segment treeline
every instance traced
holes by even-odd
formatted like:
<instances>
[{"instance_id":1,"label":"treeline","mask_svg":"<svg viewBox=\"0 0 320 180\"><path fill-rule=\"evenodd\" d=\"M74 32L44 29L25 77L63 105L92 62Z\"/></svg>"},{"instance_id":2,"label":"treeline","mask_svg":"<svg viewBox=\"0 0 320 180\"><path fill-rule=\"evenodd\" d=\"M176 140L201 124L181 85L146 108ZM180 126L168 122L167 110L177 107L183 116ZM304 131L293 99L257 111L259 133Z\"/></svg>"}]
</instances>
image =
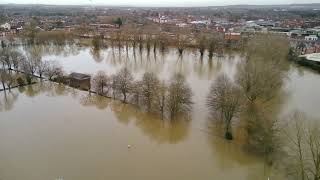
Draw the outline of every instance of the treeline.
<instances>
[{"instance_id":1,"label":"treeline","mask_svg":"<svg viewBox=\"0 0 320 180\"><path fill-rule=\"evenodd\" d=\"M84 33L93 40L90 42L96 51L102 47L107 47L110 43L112 47L117 47L120 49L124 47L127 51L131 47L134 49L138 48L140 51L144 48L147 50L148 54L153 50L155 53L157 48L163 53L168 46L175 47L181 56L186 48L198 48L201 58L206 50L210 59L217 53L220 54L225 49L243 49L247 39L246 37L242 37L238 40L225 39L224 33L219 33L212 30L208 31L195 31L191 28L165 27L161 27L156 24L150 24L140 27L128 24L123 27L111 31L105 34L99 33L101 32L89 31L87 26L83 25L70 32L60 31L42 31L37 27L38 23L36 19L33 19L28 26L26 26L20 37L28 44L53 44L60 45L74 43L76 38L81 38ZM120 27L121 21L117 20Z\"/></svg>"},{"instance_id":2,"label":"treeline","mask_svg":"<svg viewBox=\"0 0 320 180\"><path fill-rule=\"evenodd\" d=\"M188 115L192 106L192 92L183 75L179 74L174 75L168 83L163 80L159 80L156 74L149 72L145 72L141 80L135 80L132 74L127 68L123 68L114 75L110 76L106 75L103 71L99 71L92 79L92 90L96 92L100 95L111 97L115 99L120 98L125 103L129 102L139 107L149 113L157 114L162 118L175 119L181 115Z\"/></svg>"},{"instance_id":3,"label":"treeline","mask_svg":"<svg viewBox=\"0 0 320 180\"><path fill-rule=\"evenodd\" d=\"M290 55L289 45L287 39L279 36L271 35L256 35L247 44L248 48L245 53L245 59L239 62L234 77L231 77L226 74L220 74L212 84L207 99L207 105L211 113L211 119L213 123L224 130L224 137L229 140L236 138L240 139L243 144L244 149L249 152L263 157L266 163L271 166L274 170L284 174L287 178L301 180L305 179L320 180L320 130L318 120L311 120L299 112L292 112L289 118L280 117L278 112L281 107L282 102L281 98L284 81L287 77L287 73L289 69L288 59Z\"/></svg>"},{"instance_id":4,"label":"treeline","mask_svg":"<svg viewBox=\"0 0 320 180\"><path fill-rule=\"evenodd\" d=\"M70 43L74 43L74 33L70 32L67 32L63 30L51 31L44 31L39 28L39 20L36 18L32 18L32 19L28 25L26 26L21 34L20 33L18 37L22 39L24 44L34 45L34 44L38 45L43 44L49 44L62 45Z\"/></svg>"},{"instance_id":5,"label":"treeline","mask_svg":"<svg viewBox=\"0 0 320 180\"><path fill-rule=\"evenodd\" d=\"M320 180L320 132L319 123L315 119L315 123L299 112L293 112L289 119L280 117L278 110L281 109L281 98L282 88L289 69L288 59L289 47L287 39L272 35L264 35L262 36L256 36L248 42L248 48L245 54L246 58L237 65L237 71L234 78L230 77L225 74L219 75L212 85L207 98L207 104L212 115L211 119L215 124L222 125L225 139L231 140L236 137L242 140L244 149L251 153L258 155L264 158L265 162L274 170L284 174L289 179L306 180L310 179L315 180Z\"/></svg>"},{"instance_id":6,"label":"treeline","mask_svg":"<svg viewBox=\"0 0 320 180\"><path fill-rule=\"evenodd\" d=\"M224 35L218 33L208 34L203 34L198 37L192 38L187 35L189 34L177 34L172 37L164 33L153 34L147 33L147 34L136 32L128 32L118 31L110 34L107 39L108 39L112 48L118 47L119 51L123 48L127 51L132 47L134 51L139 49L140 53L144 48L149 56L152 51L155 55L158 49L160 53L164 53L168 47L176 48L179 55L182 56L184 51L188 48L197 48L201 58L203 57L206 51L210 60L216 55L220 55L224 53L222 52L229 47L230 47L233 42L231 42L224 40ZM92 45L95 50L98 50L102 47L106 47L106 41L104 41L103 36L94 36L92 40ZM243 47L246 41L243 39L235 44L241 44Z\"/></svg>"},{"instance_id":7,"label":"treeline","mask_svg":"<svg viewBox=\"0 0 320 180\"><path fill-rule=\"evenodd\" d=\"M263 155L267 158L268 163L272 163L275 159L271 158L279 151L281 129L280 122L278 119L276 110L271 107L277 107L277 105L286 75L289 68L287 58L289 50L289 45L287 40L281 36L268 35L257 35L248 42L248 48L245 53L245 59L238 63L234 78L222 73L212 84L207 100L207 104L212 116L211 117L213 122L222 124L225 132L224 135L226 139L231 140L235 137L235 132L242 132L239 138L243 140L245 149L251 152Z\"/></svg>"},{"instance_id":8,"label":"treeline","mask_svg":"<svg viewBox=\"0 0 320 180\"><path fill-rule=\"evenodd\" d=\"M0 61L2 65L0 77L0 80L2 84L2 89L4 90L8 89L10 92L12 85L22 85L29 84L33 83L33 78L38 78L43 79L44 75L50 80L62 80L64 76L65 76L61 66L55 61L42 61L42 54L43 52L41 46L33 45L35 46L29 46L25 47L26 49L26 54L24 54L14 48L10 46L6 46L0 49L0 55L1 53Z\"/></svg>"},{"instance_id":9,"label":"treeline","mask_svg":"<svg viewBox=\"0 0 320 180\"><path fill-rule=\"evenodd\" d=\"M25 32L19 37L23 40L24 44L33 45L44 45L48 44L61 45L71 44L75 42L75 38L74 34L70 32L60 31L39 31L39 32L36 30L28 30Z\"/></svg>"}]
</instances>

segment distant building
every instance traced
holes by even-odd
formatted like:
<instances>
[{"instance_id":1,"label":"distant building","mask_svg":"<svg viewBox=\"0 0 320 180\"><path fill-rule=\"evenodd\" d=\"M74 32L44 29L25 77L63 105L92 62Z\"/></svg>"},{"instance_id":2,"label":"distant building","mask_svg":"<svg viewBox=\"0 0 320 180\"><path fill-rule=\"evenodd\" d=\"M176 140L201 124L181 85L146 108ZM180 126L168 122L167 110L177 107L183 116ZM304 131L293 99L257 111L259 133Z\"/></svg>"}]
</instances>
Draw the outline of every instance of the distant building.
<instances>
[{"instance_id":1,"label":"distant building","mask_svg":"<svg viewBox=\"0 0 320 180\"><path fill-rule=\"evenodd\" d=\"M239 33L225 33L225 37L224 35L225 40L238 41L240 41L241 37L241 34Z\"/></svg>"},{"instance_id":2,"label":"distant building","mask_svg":"<svg viewBox=\"0 0 320 180\"><path fill-rule=\"evenodd\" d=\"M6 24L2 24L0 27L6 30L10 30L11 29L11 25L8 23L4 23Z\"/></svg>"},{"instance_id":3,"label":"distant building","mask_svg":"<svg viewBox=\"0 0 320 180\"><path fill-rule=\"evenodd\" d=\"M226 32L226 28L222 26L219 25L215 25L215 29L217 32L221 32L222 33Z\"/></svg>"},{"instance_id":4,"label":"distant building","mask_svg":"<svg viewBox=\"0 0 320 180\"><path fill-rule=\"evenodd\" d=\"M162 16L158 15L160 16L152 19L152 20L157 23L168 23L169 22L169 18L165 16Z\"/></svg>"},{"instance_id":5,"label":"distant building","mask_svg":"<svg viewBox=\"0 0 320 180\"><path fill-rule=\"evenodd\" d=\"M319 38L315 35L308 35L310 36L305 36L305 40L308 41L317 41L318 39Z\"/></svg>"},{"instance_id":6,"label":"distant building","mask_svg":"<svg viewBox=\"0 0 320 180\"><path fill-rule=\"evenodd\" d=\"M190 25L186 23L179 23L175 25L179 27L181 28L190 27Z\"/></svg>"},{"instance_id":7,"label":"distant building","mask_svg":"<svg viewBox=\"0 0 320 180\"><path fill-rule=\"evenodd\" d=\"M80 73L76 73L74 72L69 75L69 84L72 88L73 87L86 90L90 90L91 86L90 84L91 82L91 76L89 75L84 74Z\"/></svg>"}]
</instances>

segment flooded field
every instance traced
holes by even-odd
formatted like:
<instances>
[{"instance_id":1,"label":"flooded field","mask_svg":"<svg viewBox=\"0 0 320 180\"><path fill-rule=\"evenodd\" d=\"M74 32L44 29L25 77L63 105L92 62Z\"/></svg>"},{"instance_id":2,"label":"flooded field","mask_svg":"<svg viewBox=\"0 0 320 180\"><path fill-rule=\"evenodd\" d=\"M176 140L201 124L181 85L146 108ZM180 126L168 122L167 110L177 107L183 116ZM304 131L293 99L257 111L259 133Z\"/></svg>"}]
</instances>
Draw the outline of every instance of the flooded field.
<instances>
[{"instance_id":1,"label":"flooded field","mask_svg":"<svg viewBox=\"0 0 320 180\"><path fill-rule=\"evenodd\" d=\"M124 49L119 53L118 49L109 49L96 52L88 48L81 48L74 46L61 48L51 47L44 50L42 60L57 60L62 66L66 72L79 72L93 74L100 70L105 71L109 76L125 66L129 68L137 79L141 78L142 74L147 71L156 72L161 79L170 79L174 73L179 72L185 76L193 91L193 107L190 119L171 122L164 121L143 112L131 105L101 97L50 82L44 82L33 85L14 89L11 94L0 92L0 179L7 180L23 179L27 180L58 179L70 180L105 179L165 179L169 180L222 179L256 180L263 179L283 179L279 173L271 170L264 163L263 159L249 154L240 147L236 140L229 143L208 128L209 114L206 105L206 98L211 84L220 72L225 72L230 78L234 76L237 64L241 59L241 55L236 53L226 53L224 57L218 57L208 60L206 55L202 60L195 51L189 50L180 58L174 48L163 54L150 52L135 53L130 49L127 53ZM289 70L279 108L279 116L284 116L294 110L300 110L313 117L320 118L319 106L320 102L320 75L301 67L292 66Z\"/></svg>"}]
</instances>

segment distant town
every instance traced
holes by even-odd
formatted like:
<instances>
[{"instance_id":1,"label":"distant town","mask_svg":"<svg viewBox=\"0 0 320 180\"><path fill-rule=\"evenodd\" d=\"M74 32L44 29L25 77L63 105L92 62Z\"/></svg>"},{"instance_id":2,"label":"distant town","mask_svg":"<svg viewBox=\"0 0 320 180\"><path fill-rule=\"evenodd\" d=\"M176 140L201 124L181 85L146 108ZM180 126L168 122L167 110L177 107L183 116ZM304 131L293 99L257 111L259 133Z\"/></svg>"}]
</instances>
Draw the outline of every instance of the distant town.
<instances>
[{"instance_id":1,"label":"distant town","mask_svg":"<svg viewBox=\"0 0 320 180\"><path fill-rule=\"evenodd\" d=\"M269 6L228 6L184 8L120 7L94 6L64 6L42 5L19 5L9 4L7 5L0 5L0 10L1 36L12 36L23 34L32 21L35 22L37 31L42 32L56 31L71 32L82 38L91 38L98 35L105 38L111 38L113 33L120 32L127 32L131 30L139 31L140 34L161 34L174 39L182 33L186 36L187 41L192 45L196 44L196 38L202 33L215 33L220 36L224 40L224 44L233 48L238 48L246 38L253 34L270 32L273 33L282 34L290 39L292 46L296 48L299 54L307 54L320 52L320 4L304 4Z\"/></svg>"},{"instance_id":2,"label":"distant town","mask_svg":"<svg viewBox=\"0 0 320 180\"><path fill-rule=\"evenodd\" d=\"M103 6L89 0L90 5L0 4L0 180L26 179L33 180L96 180L101 179L124 180L207 180L211 179L230 180L320 180L320 4L262 5L243 5L192 7L159 7ZM191 0L174 0L189 4Z\"/></svg>"}]
</instances>

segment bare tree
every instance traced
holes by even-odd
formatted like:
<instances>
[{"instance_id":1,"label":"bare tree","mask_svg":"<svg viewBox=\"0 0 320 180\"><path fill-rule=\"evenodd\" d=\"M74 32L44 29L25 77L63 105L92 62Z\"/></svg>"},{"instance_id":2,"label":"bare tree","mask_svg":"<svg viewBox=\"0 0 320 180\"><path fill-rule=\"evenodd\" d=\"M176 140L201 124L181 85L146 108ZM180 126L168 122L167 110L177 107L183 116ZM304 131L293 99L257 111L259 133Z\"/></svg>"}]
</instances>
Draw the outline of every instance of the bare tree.
<instances>
[{"instance_id":1,"label":"bare tree","mask_svg":"<svg viewBox=\"0 0 320 180\"><path fill-rule=\"evenodd\" d=\"M177 44L178 52L180 56L182 55L184 50L186 47L187 42L185 41L187 41L186 38L187 38L185 34L179 34L181 33L177 34Z\"/></svg>"},{"instance_id":2,"label":"bare tree","mask_svg":"<svg viewBox=\"0 0 320 180\"><path fill-rule=\"evenodd\" d=\"M132 96L132 100L133 104L137 105L135 106L140 106L141 101L142 97L142 82L140 81L135 81L137 82L133 82L132 85L131 92Z\"/></svg>"},{"instance_id":3,"label":"bare tree","mask_svg":"<svg viewBox=\"0 0 320 180\"><path fill-rule=\"evenodd\" d=\"M306 118L306 116L299 112L295 112L291 118L290 121L293 127L288 131L289 145L287 149L290 159L288 168L292 170L289 175L294 179L305 180L320 180L320 130L318 122Z\"/></svg>"},{"instance_id":4,"label":"bare tree","mask_svg":"<svg viewBox=\"0 0 320 180\"><path fill-rule=\"evenodd\" d=\"M237 73L237 83L242 89L246 97L250 102L254 102L258 99L265 101L271 100L277 93L279 88L281 88L287 67L286 57L287 57L289 47L287 42L288 41L280 37L277 40L276 36L266 35L268 36L258 36L253 40L250 41L246 59L242 61L238 64Z\"/></svg>"},{"instance_id":5,"label":"bare tree","mask_svg":"<svg viewBox=\"0 0 320 180\"><path fill-rule=\"evenodd\" d=\"M157 109L162 119L164 119L166 104L167 98L166 98L167 96L168 88L165 83L164 81L163 81L159 83L158 87L155 92L156 92L155 97L155 101L154 101L156 109Z\"/></svg>"},{"instance_id":6,"label":"bare tree","mask_svg":"<svg viewBox=\"0 0 320 180\"><path fill-rule=\"evenodd\" d=\"M209 39L208 44L208 53L209 59L213 59L212 58L214 54L215 49L216 51L216 41L213 37Z\"/></svg>"},{"instance_id":7,"label":"bare tree","mask_svg":"<svg viewBox=\"0 0 320 180\"><path fill-rule=\"evenodd\" d=\"M126 103L127 103L127 97L130 92L132 89L132 87L133 77L131 73L127 68L123 68L117 73L113 82L115 83L114 86L115 90L114 88L113 90L122 94L123 96L123 102Z\"/></svg>"},{"instance_id":8,"label":"bare tree","mask_svg":"<svg viewBox=\"0 0 320 180\"><path fill-rule=\"evenodd\" d=\"M110 78L104 73L106 72L100 71L93 77L92 81L94 89L98 94L103 95L104 95L105 91L104 90L110 83ZM107 92L108 93L109 88L106 89L108 89Z\"/></svg>"},{"instance_id":9,"label":"bare tree","mask_svg":"<svg viewBox=\"0 0 320 180\"><path fill-rule=\"evenodd\" d=\"M42 78L42 77L45 72L48 68L49 64L48 61L42 61L42 60L36 64L37 68L37 72L40 78L41 80Z\"/></svg>"},{"instance_id":10,"label":"bare tree","mask_svg":"<svg viewBox=\"0 0 320 180\"><path fill-rule=\"evenodd\" d=\"M11 92L11 88L12 86L16 81L16 76L10 72L7 72L6 77L6 83L8 87L9 92Z\"/></svg>"},{"instance_id":11,"label":"bare tree","mask_svg":"<svg viewBox=\"0 0 320 180\"><path fill-rule=\"evenodd\" d=\"M103 36L94 36L93 40L92 38L92 43L94 50L99 50L101 48L103 41L102 43Z\"/></svg>"},{"instance_id":12,"label":"bare tree","mask_svg":"<svg viewBox=\"0 0 320 180\"><path fill-rule=\"evenodd\" d=\"M7 80L7 78L8 74L5 69L0 69L0 80L2 84L3 90L6 90L6 85L5 87Z\"/></svg>"},{"instance_id":13,"label":"bare tree","mask_svg":"<svg viewBox=\"0 0 320 180\"><path fill-rule=\"evenodd\" d=\"M149 34L147 34L146 37L146 45L147 53L149 56L150 52L152 43L152 36Z\"/></svg>"},{"instance_id":14,"label":"bare tree","mask_svg":"<svg viewBox=\"0 0 320 180\"><path fill-rule=\"evenodd\" d=\"M47 65L45 70L44 75L47 76L50 81L59 76L62 74L63 74L62 68L57 61L47 61Z\"/></svg>"},{"instance_id":15,"label":"bare tree","mask_svg":"<svg viewBox=\"0 0 320 180\"><path fill-rule=\"evenodd\" d=\"M156 50L158 46L158 44L159 36L155 35L154 34L155 38L154 36L152 40L153 44L153 50L154 54L156 54Z\"/></svg>"},{"instance_id":16,"label":"bare tree","mask_svg":"<svg viewBox=\"0 0 320 180\"><path fill-rule=\"evenodd\" d=\"M201 37L197 39L197 43L198 47L201 57L203 57L206 47L207 40L205 36L201 36Z\"/></svg>"},{"instance_id":17,"label":"bare tree","mask_svg":"<svg viewBox=\"0 0 320 180\"><path fill-rule=\"evenodd\" d=\"M207 99L207 104L211 112L214 116L215 119L218 120L222 121L225 125L225 138L229 140L233 140L233 134L232 136L231 128L232 120L233 120L235 116L237 116L240 111L241 101L241 96L239 88L233 84L229 78L225 74L221 74L212 85Z\"/></svg>"},{"instance_id":18,"label":"bare tree","mask_svg":"<svg viewBox=\"0 0 320 180\"><path fill-rule=\"evenodd\" d=\"M157 90L159 86L159 81L156 75L156 74L148 72L147 72L145 73L144 74L141 83L142 89L142 93L143 101L147 108L148 113L149 112L152 111L154 103Z\"/></svg>"},{"instance_id":19,"label":"bare tree","mask_svg":"<svg viewBox=\"0 0 320 180\"><path fill-rule=\"evenodd\" d=\"M274 112L270 111L269 109L264 106L249 103L247 109L242 113L246 115L241 117L246 121L247 140L246 149L252 153L260 155L264 157L266 163L272 164L274 160L277 155L281 154L282 148L282 139L283 125L279 118L275 116Z\"/></svg>"},{"instance_id":20,"label":"bare tree","mask_svg":"<svg viewBox=\"0 0 320 180\"><path fill-rule=\"evenodd\" d=\"M11 67L12 63L10 59L10 54L11 50L7 47L3 48L2 48L0 52L0 61L2 62L3 68L7 68L7 69L11 70Z\"/></svg>"},{"instance_id":21,"label":"bare tree","mask_svg":"<svg viewBox=\"0 0 320 180\"><path fill-rule=\"evenodd\" d=\"M118 93L118 91L116 89L117 83L117 79L116 75L112 75L111 78L111 86L113 99L116 99L116 97Z\"/></svg>"},{"instance_id":22,"label":"bare tree","mask_svg":"<svg viewBox=\"0 0 320 180\"><path fill-rule=\"evenodd\" d=\"M140 31L138 37L139 48L140 54L142 52L143 48L143 36Z\"/></svg>"},{"instance_id":23,"label":"bare tree","mask_svg":"<svg viewBox=\"0 0 320 180\"><path fill-rule=\"evenodd\" d=\"M165 36L162 34L160 34L159 37L159 44L160 52L163 53L165 52L167 44L167 40Z\"/></svg>"},{"instance_id":24,"label":"bare tree","mask_svg":"<svg viewBox=\"0 0 320 180\"><path fill-rule=\"evenodd\" d=\"M17 70L18 68L19 70L19 65L20 65L24 58L24 57L19 51L15 50L13 50L10 54L13 67Z\"/></svg>"},{"instance_id":25,"label":"bare tree","mask_svg":"<svg viewBox=\"0 0 320 180\"><path fill-rule=\"evenodd\" d=\"M38 23L36 18L33 18L28 26L25 27L24 36L27 38L28 42L32 44L35 43L35 38L37 33L37 29L36 28Z\"/></svg>"},{"instance_id":26,"label":"bare tree","mask_svg":"<svg viewBox=\"0 0 320 180\"><path fill-rule=\"evenodd\" d=\"M22 62L21 66L22 70L24 73L24 75L28 83L31 84L32 82L32 78L34 74L36 71L36 65L32 62L34 61L29 61L28 59L24 59Z\"/></svg>"},{"instance_id":27,"label":"bare tree","mask_svg":"<svg viewBox=\"0 0 320 180\"><path fill-rule=\"evenodd\" d=\"M24 59L21 65L23 67L21 67L24 73L28 75L32 75L30 76L34 75L35 71L36 72L37 65L31 60L29 59Z\"/></svg>"},{"instance_id":28,"label":"bare tree","mask_svg":"<svg viewBox=\"0 0 320 180\"><path fill-rule=\"evenodd\" d=\"M314 180L319 180L320 178L320 130L319 126L316 125L311 127L308 133L308 140L307 138L308 150L309 148L311 163L310 161L311 167L308 171L311 177L312 176Z\"/></svg>"},{"instance_id":29,"label":"bare tree","mask_svg":"<svg viewBox=\"0 0 320 180\"><path fill-rule=\"evenodd\" d=\"M122 31L120 30L119 29L116 33L116 41L118 45L119 54L122 47L122 42L121 44L122 36Z\"/></svg>"},{"instance_id":30,"label":"bare tree","mask_svg":"<svg viewBox=\"0 0 320 180\"><path fill-rule=\"evenodd\" d=\"M10 93L11 89L12 85L16 82L16 79L14 73L13 75L11 71L3 69L0 69L0 80L2 84L3 90L6 90L6 86L7 86Z\"/></svg>"},{"instance_id":31,"label":"bare tree","mask_svg":"<svg viewBox=\"0 0 320 180\"><path fill-rule=\"evenodd\" d=\"M193 104L191 99L192 97L192 93L191 89L186 82L186 81L183 75L179 74L175 74L172 79L169 86L168 91L168 98L167 105L169 113L170 119L172 119L176 118L178 114L182 114L187 113L191 110L192 104Z\"/></svg>"},{"instance_id":32,"label":"bare tree","mask_svg":"<svg viewBox=\"0 0 320 180\"><path fill-rule=\"evenodd\" d=\"M292 129L296 132L289 132L288 134L289 142L289 146L292 151L287 153L292 156L294 160L294 171L290 172L289 174L293 173L296 178L303 180L307 179L306 175L305 158L305 150L306 145L305 140L305 132L307 132L306 128L303 121L305 120L302 115L302 114L298 112L294 112L293 116L290 119L292 120L293 128L289 128Z\"/></svg>"},{"instance_id":33,"label":"bare tree","mask_svg":"<svg viewBox=\"0 0 320 180\"><path fill-rule=\"evenodd\" d=\"M138 35L136 31L132 31L132 37L131 35L132 39L132 46L135 51L137 45L138 39Z\"/></svg>"},{"instance_id":34,"label":"bare tree","mask_svg":"<svg viewBox=\"0 0 320 180\"><path fill-rule=\"evenodd\" d=\"M37 70L39 63L41 63L43 50L41 46L34 45L27 49L27 57L24 61L23 64L23 68L24 72L29 74L34 75Z\"/></svg>"}]
</instances>

